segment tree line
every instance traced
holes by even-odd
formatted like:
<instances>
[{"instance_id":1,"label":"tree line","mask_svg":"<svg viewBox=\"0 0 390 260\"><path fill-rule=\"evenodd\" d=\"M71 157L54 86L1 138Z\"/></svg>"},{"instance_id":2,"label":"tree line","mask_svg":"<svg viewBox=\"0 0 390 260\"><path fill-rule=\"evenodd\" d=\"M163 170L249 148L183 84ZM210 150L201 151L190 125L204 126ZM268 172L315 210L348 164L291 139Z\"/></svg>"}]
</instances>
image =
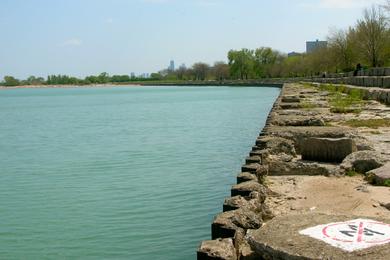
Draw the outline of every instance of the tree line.
<instances>
[{"instance_id":1,"label":"tree line","mask_svg":"<svg viewBox=\"0 0 390 260\"><path fill-rule=\"evenodd\" d=\"M320 75L327 73L336 73L352 71L356 68L390 66L390 0L384 6L374 6L364 10L363 16L352 26L347 29L332 29L327 38L328 43L326 47L318 48L310 53L294 53L294 55L287 55L269 47L261 47L253 50L244 48L240 50L230 50L227 55L228 62L219 61L211 65L204 62L197 62L188 68L183 65L174 71L166 70L151 74L149 78L132 77L128 75L110 75L104 72L98 75L92 75L81 79L65 75L51 75L46 78L32 76L24 80L19 80L11 76L5 76L2 85L10 86L23 85L39 85L46 84L50 85L71 84L79 85L90 84L123 83L138 81L171 80L226 80L270 78L305 77Z\"/></svg>"},{"instance_id":2,"label":"tree line","mask_svg":"<svg viewBox=\"0 0 390 260\"><path fill-rule=\"evenodd\" d=\"M7 86L33 85L83 85L96 84L119 83L126 83L146 81L155 79L150 78L138 77L126 75L114 75L110 76L108 73L104 72L97 75L92 75L88 76L83 79L66 75L49 75L46 80L42 77L31 76L24 80L20 80L12 76L5 76L3 81L0 85Z\"/></svg>"},{"instance_id":3,"label":"tree line","mask_svg":"<svg viewBox=\"0 0 390 260\"><path fill-rule=\"evenodd\" d=\"M205 63L200 62L187 69L183 68L170 72L164 76L165 78L198 80L211 79L215 80L232 79L284 78L295 77L308 77L330 73L337 73L353 71L357 68L365 68L386 66L390 66L390 22L389 18L390 10L390 0L384 6L374 6L364 10L363 17L357 21L355 25L345 29L332 29L327 38L327 46L321 47L316 49L310 53L295 53L292 55L287 55L277 50L267 47L263 47L252 50L244 48L240 50L230 50L227 55L228 63L218 62L211 66Z\"/></svg>"}]
</instances>

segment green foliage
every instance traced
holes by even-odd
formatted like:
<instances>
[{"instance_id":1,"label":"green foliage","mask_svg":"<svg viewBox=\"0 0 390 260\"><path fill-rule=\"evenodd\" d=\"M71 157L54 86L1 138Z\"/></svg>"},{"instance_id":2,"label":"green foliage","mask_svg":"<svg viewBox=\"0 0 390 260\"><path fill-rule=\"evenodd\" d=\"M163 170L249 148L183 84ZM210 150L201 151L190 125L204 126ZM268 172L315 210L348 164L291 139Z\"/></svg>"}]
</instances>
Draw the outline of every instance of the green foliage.
<instances>
[{"instance_id":1,"label":"green foliage","mask_svg":"<svg viewBox=\"0 0 390 260\"><path fill-rule=\"evenodd\" d=\"M301 108L309 110L314 108L317 107L314 103L308 102L303 102L299 104L301 105L300 106Z\"/></svg>"},{"instance_id":2,"label":"green foliage","mask_svg":"<svg viewBox=\"0 0 390 260\"><path fill-rule=\"evenodd\" d=\"M364 92L359 89L355 89L347 88L346 86L342 85L324 84L320 84L319 87L320 90L329 92L330 98L331 109L329 110L333 113L361 113L361 106L363 102Z\"/></svg>"},{"instance_id":3,"label":"green foliage","mask_svg":"<svg viewBox=\"0 0 390 260\"><path fill-rule=\"evenodd\" d=\"M353 177L358 175L361 173L356 172L353 168L352 170L348 170L345 174L346 176Z\"/></svg>"},{"instance_id":4,"label":"green foliage","mask_svg":"<svg viewBox=\"0 0 390 260\"><path fill-rule=\"evenodd\" d=\"M378 180L376 177L375 179L375 175L370 173L366 175L365 180L371 184L373 185L382 186L390 187L390 180L378 181Z\"/></svg>"},{"instance_id":5,"label":"green foliage","mask_svg":"<svg viewBox=\"0 0 390 260\"><path fill-rule=\"evenodd\" d=\"M11 76L5 76L4 79L4 86L16 86L20 85L20 81L17 79Z\"/></svg>"},{"instance_id":6,"label":"green foliage","mask_svg":"<svg viewBox=\"0 0 390 260\"><path fill-rule=\"evenodd\" d=\"M235 78L242 79L240 80L251 78L254 68L254 51L252 50L247 49L243 49L238 51L234 50L230 50L228 54L228 58L229 62L230 70L231 75Z\"/></svg>"},{"instance_id":7,"label":"green foliage","mask_svg":"<svg viewBox=\"0 0 390 260\"><path fill-rule=\"evenodd\" d=\"M330 101L331 106L332 106L330 110L332 113L360 113L362 108L358 108L355 106L359 106L361 102L360 103L360 99L355 99L355 97L354 97L340 93L341 92L336 92L333 96Z\"/></svg>"}]
</instances>

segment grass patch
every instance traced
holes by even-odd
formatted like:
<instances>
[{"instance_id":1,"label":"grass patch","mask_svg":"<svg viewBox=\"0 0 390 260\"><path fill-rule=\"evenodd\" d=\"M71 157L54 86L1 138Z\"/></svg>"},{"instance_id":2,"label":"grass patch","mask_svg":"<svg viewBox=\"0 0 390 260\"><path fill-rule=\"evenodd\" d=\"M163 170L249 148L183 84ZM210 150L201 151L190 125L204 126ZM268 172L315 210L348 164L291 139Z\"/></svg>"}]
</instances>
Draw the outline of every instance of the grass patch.
<instances>
[{"instance_id":1,"label":"grass patch","mask_svg":"<svg viewBox=\"0 0 390 260\"><path fill-rule=\"evenodd\" d=\"M312 109L317 107L314 103L308 102L302 102L301 104L300 102L300 107L304 109Z\"/></svg>"},{"instance_id":2,"label":"grass patch","mask_svg":"<svg viewBox=\"0 0 390 260\"><path fill-rule=\"evenodd\" d=\"M358 175L361 173L359 173L354 170L348 170L345 174L346 176L353 177Z\"/></svg>"},{"instance_id":3,"label":"grass patch","mask_svg":"<svg viewBox=\"0 0 390 260\"><path fill-rule=\"evenodd\" d=\"M331 112L336 113L360 113L361 111L360 104L361 106L362 100L359 94L355 92L351 92L351 94L350 95L346 95L339 92L335 92L333 96L330 98Z\"/></svg>"},{"instance_id":4,"label":"grass patch","mask_svg":"<svg viewBox=\"0 0 390 260\"><path fill-rule=\"evenodd\" d=\"M377 129L380 127L390 127L390 119L369 119L365 120L353 119L346 122L345 121L345 125L352 127L358 128L361 127L366 127L370 128Z\"/></svg>"},{"instance_id":5,"label":"grass patch","mask_svg":"<svg viewBox=\"0 0 390 260\"><path fill-rule=\"evenodd\" d=\"M363 98L364 100L365 92L361 89L349 88L344 85L323 84L319 84L318 87L319 90L329 92L329 97L328 99L331 106L331 113L360 113L362 110L362 106L364 103ZM309 85L313 86L310 83Z\"/></svg>"},{"instance_id":6,"label":"grass patch","mask_svg":"<svg viewBox=\"0 0 390 260\"><path fill-rule=\"evenodd\" d=\"M378 186L383 186L390 187L390 180L385 180L382 182L378 182L375 177L374 174L367 174L365 178L366 181L373 185Z\"/></svg>"},{"instance_id":7,"label":"grass patch","mask_svg":"<svg viewBox=\"0 0 390 260\"><path fill-rule=\"evenodd\" d=\"M300 82L300 83L304 88L308 88L313 89L316 85L312 83L304 82Z\"/></svg>"}]
</instances>

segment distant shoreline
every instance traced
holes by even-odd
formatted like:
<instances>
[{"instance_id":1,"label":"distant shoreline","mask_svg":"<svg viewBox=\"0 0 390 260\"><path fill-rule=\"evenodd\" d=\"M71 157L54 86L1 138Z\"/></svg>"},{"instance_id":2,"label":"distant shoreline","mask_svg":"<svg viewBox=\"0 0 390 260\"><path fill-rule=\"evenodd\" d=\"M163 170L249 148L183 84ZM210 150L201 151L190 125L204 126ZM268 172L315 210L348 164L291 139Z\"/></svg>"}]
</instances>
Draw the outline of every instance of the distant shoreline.
<instances>
[{"instance_id":1,"label":"distant shoreline","mask_svg":"<svg viewBox=\"0 0 390 260\"><path fill-rule=\"evenodd\" d=\"M219 81L157 81L126 83L119 83L95 84L79 85L75 84L65 85L31 85L9 86L0 86L0 89L25 89L32 88L30 89L39 88L95 88L118 87L129 87L152 86L196 86L200 87L211 86L262 86L281 87L286 81L290 81L292 80L280 79L267 79L265 80L241 80Z\"/></svg>"},{"instance_id":2,"label":"distant shoreline","mask_svg":"<svg viewBox=\"0 0 390 260\"><path fill-rule=\"evenodd\" d=\"M124 85L112 84L91 84L87 85L30 85L10 86L0 86L0 89L29 89L29 88L33 89L38 88L36 89L45 88L97 88L116 87L130 87L128 86L135 87L143 86L140 84L128 84Z\"/></svg>"}]
</instances>

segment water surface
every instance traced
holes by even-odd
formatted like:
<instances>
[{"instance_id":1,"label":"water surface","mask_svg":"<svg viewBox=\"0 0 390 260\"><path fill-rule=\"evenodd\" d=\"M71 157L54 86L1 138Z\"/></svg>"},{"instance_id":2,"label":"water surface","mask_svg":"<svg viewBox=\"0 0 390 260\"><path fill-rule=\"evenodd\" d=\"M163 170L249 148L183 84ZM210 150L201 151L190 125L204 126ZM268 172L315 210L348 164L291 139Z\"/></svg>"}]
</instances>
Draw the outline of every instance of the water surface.
<instances>
[{"instance_id":1,"label":"water surface","mask_svg":"<svg viewBox=\"0 0 390 260\"><path fill-rule=\"evenodd\" d=\"M196 249L202 239L210 239L210 225L214 215L221 211L223 199L227 196L243 161L263 125L279 90L275 88L191 87L122 87L118 88L25 89L0 90L0 259L11 259L195 259Z\"/></svg>"}]
</instances>

